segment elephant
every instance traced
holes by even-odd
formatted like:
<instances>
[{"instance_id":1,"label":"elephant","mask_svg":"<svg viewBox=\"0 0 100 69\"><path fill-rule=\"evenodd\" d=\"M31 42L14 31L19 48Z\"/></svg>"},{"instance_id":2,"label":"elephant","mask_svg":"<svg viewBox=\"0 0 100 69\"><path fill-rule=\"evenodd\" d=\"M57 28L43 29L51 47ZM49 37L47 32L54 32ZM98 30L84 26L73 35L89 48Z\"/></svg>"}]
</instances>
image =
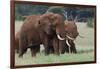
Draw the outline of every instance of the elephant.
<instances>
[{"instance_id":1,"label":"elephant","mask_svg":"<svg viewBox=\"0 0 100 69\"><path fill-rule=\"evenodd\" d=\"M75 21L71 20L73 21L67 21L67 19L64 23L65 25L66 37L67 37L66 42L65 48L63 48L67 51L65 52L77 53L77 52L74 41L77 37L79 34L77 27L77 24L76 26Z\"/></svg>"},{"instance_id":2,"label":"elephant","mask_svg":"<svg viewBox=\"0 0 100 69\"><path fill-rule=\"evenodd\" d=\"M53 44L52 42L53 45L51 46L55 45L53 46L58 45L59 46L59 50L61 54L64 54L65 52L70 53L77 53L77 52L74 41L77 37L79 34L78 29L77 31L77 26L74 21L66 21L68 20L64 21L64 26L66 34L66 40L62 40L61 42L60 40L58 41L56 36L53 40ZM51 47L50 49L54 54L54 50L53 49L55 48ZM58 43L57 44L57 42L58 42ZM63 45L62 46L62 44L63 44Z\"/></svg>"},{"instance_id":3,"label":"elephant","mask_svg":"<svg viewBox=\"0 0 100 69\"><path fill-rule=\"evenodd\" d=\"M48 55L49 54L49 50L50 46L49 41L50 41L55 37L57 37L57 40L65 40L66 35L65 32L63 21L62 16L58 14L50 13L46 13L42 15L31 15L26 18L20 30L19 39L19 57L22 57L23 55L27 50L27 48L31 47L31 49L34 57L35 55L36 57L36 51L35 51L37 47L40 47L40 44L43 44L45 49L45 55ZM54 46L54 51L56 52L55 54L59 55L58 46Z\"/></svg>"}]
</instances>

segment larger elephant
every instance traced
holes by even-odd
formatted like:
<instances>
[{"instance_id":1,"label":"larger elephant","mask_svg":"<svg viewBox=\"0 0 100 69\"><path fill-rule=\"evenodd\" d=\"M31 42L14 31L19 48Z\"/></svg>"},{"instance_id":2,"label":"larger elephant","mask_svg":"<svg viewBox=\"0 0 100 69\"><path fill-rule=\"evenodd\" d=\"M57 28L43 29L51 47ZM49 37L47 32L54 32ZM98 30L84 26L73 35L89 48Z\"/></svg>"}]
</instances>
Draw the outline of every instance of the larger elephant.
<instances>
[{"instance_id":1,"label":"larger elephant","mask_svg":"<svg viewBox=\"0 0 100 69\"><path fill-rule=\"evenodd\" d=\"M33 52L34 57L36 55L35 51L35 47L36 49L38 45L39 47L41 43L44 45L45 51L45 55L48 55L49 54L49 50L50 44L49 46L49 41L56 36L57 36L57 39L61 40L65 40L65 31L62 17L61 15L52 13L45 13L47 14L39 15L33 15L29 16L25 19L24 23L21 28L20 32L19 41L19 57L23 56L23 55L27 50L28 47L33 47L31 48ZM58 50L58 46L54 47L57 48L54 50L58 53L55 54L59 54Z\"/></svg>"}]
</instances>

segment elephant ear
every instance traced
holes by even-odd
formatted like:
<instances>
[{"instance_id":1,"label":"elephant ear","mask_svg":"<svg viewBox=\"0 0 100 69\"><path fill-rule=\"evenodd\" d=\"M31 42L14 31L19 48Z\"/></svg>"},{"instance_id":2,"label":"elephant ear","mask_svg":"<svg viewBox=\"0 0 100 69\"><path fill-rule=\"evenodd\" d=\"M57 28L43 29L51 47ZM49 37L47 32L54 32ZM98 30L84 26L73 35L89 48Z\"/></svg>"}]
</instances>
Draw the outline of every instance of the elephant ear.
<instances>
[{"instance_id":1,"label":"elephant ear","mask_svg":"<svg viewBox=\"0 0 100 69\"><path fill-rule=\"evenodd\" d=\"M62 23L64 22L61 20L63 20L61 15L57 14L55 14L51 17L52 23L52 24L56 26Z\"/></svg>"},{"instance_id":2,"label":"elephant ear","mask_svg":"<svg viewBox=\"0 0 100 69\"><path fill-rule=\"evenodd\" d=\"M41 15L38 20L38 22L40 25L44 25L46 22L44 21L49 20L51 23L51 19L50 18L55 14L53 13L46 13L42 15Z\"/></svg>"}]
</instances>

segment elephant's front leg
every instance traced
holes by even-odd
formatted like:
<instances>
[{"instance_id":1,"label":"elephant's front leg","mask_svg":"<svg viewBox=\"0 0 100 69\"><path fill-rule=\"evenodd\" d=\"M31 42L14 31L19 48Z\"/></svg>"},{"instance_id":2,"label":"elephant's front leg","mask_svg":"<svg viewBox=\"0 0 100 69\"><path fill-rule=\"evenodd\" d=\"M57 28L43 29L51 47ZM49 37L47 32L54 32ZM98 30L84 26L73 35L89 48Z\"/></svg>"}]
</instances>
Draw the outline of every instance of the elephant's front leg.
<instances>
[{"instance_id":1,"label":"elephant's front leg","mask_svg":"<svg viewBox=\"0 0 100 69\"><path fill-rule=\"evenodd\" d=\"M56 55L60 55L59 50L59 42L57 38L54 38L53 40L53 44L54 52Z\"/></svg>"},{"instance_id":2,"label":"elephant's front leg","mask_svg":"<svg viewBox=\"0 0 100 69\"><path fill-rule=\"evenodd\" d=\"M61 54L64 54L65 52L65 44L66 46L65 40L59 40L59 50Z\"/></svg>"},{"instance_id":3,"label":"elephant's front leg","mask_svg":"<svg viewBox=\"0 0 100 69\"><path fill-rule=\"evenodd\" d=\"M45 51L45 55L49 55L49 39L48 38L44 38L43 44L44 44Z\"/></svg>"},{"instance_id":4,"label":"elephant's front leg","mask_svg":"<svg viewBox=\"0 0 100 69\"><path fill-rule=\"evenodd\" d=\"M35 46L34 46L30 48L32 57L35 57L36 55L36 53Z\"/></svg>"}]
</instances>

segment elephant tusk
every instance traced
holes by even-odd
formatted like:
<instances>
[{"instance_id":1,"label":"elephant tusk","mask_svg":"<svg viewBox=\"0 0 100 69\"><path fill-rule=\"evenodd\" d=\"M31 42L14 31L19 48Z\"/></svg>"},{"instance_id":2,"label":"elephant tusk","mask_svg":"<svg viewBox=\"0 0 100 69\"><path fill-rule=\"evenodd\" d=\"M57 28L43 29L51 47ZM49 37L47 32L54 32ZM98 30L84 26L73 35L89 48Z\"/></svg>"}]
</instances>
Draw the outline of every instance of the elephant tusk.
<instances>
[{"instance_id":1,"label":"elephant tusk","mask_svg":"<svg viewBox=\"0 0 100 69\"><path fill-rule=\"evenodd\" d=\"M61 35L57 35L58 39L60 40L64 40L66 39L59 36Z\"/></svg>"},{"instance_id":2,"label":"elephant tusk","mask_svg":"<svg viewBox=\"0 0 100 69\"><path fill-rule=\"evenodd\" d=\"M84 38L84 36L79 35L80 38Z\"/></svg>"},{"instance_id":3,"label":"elephant tusk","mask_svg":"<svg viewBox=\"0 0 100 69\"><path fill-rule=\"evenodd\" d=\"M67 46L68 44L69 54L71 51L70 47L71 47L67 39L66 42Z\"/></svg>"},{"instance_id":4,"label":"elephant tusk","mask_svg":"<svg viewBox=\"0 0 100 69\"><path fill-rule=\"evenodd\" d=\"M67 37L71 40L75 40L76 39L71 37L67 35L65 36Z\"/></svg>"}]
</instances>

